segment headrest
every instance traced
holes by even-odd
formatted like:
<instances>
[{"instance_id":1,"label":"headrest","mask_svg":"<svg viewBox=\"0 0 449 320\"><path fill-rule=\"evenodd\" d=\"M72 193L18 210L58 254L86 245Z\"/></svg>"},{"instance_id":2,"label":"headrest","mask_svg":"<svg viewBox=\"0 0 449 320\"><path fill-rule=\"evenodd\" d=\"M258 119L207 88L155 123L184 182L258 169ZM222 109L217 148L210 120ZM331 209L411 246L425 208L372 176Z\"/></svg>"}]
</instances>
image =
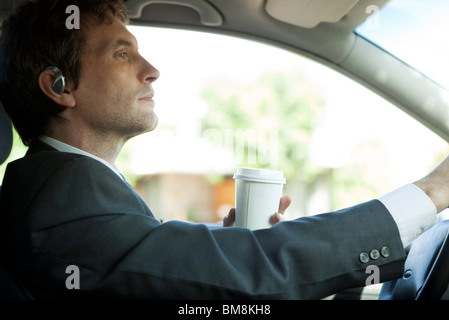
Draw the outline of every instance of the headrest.
<instances>
[{"instance_id":1,"label":"headrest","mask_svg":"<svg viewBox=\"0 0 449 320\"><path fill-rule=\"evenodd\" d=\"M12 126L10 121L4 110L4 109L0 102L0 164L2 164L8 157L11 151L13 138L12 131Z\"/></svg>"}]
</instances>

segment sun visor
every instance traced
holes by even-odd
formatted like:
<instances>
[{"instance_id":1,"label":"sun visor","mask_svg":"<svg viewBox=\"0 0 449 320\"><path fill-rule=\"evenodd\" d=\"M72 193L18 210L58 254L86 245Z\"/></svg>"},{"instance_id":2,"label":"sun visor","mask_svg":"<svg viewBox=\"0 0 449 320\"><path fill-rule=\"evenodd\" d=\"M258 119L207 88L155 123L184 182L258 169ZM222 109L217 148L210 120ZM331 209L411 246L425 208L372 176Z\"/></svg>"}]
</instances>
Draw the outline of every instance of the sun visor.
<instances>
[{"instance_id":1,"label":"sun visor","mask_svg":"<svg viewBox=\"0 0 449 320\"><path fill-rule=\"evenodd\" d=\"M267 0L265 7L265 9L270 16L280 21L305 28L313 28L322 22L328 22L335 23L340 21L359 1L359 0L287 0Z\"/></svg>"},{"instance_id":2,"label":"sun visor","mask_svg":"<svg viewBox=\"0 0 449 320\"><path fill-rule=\"evenodd\" d=\"M206 1L202 0L128 0L126 4L129 10L129 14L128 15L131 19L135 18L139 18L142 16L142 12L145 7L153 4L174 6L185 7L192 9L198 13L200 17L201 24L208 26L219 26L223 24L223 19L220 13L216 8Z\"/></svg>"}]
</instances>

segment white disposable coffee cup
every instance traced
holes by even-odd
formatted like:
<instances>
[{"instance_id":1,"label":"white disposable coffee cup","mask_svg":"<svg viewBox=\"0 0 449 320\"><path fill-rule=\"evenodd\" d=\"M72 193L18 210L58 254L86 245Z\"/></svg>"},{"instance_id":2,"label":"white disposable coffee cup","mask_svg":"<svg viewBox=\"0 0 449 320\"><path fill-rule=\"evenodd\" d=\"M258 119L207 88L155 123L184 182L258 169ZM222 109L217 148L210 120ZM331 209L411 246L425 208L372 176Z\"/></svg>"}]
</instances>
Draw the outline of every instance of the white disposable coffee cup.
<instances>
[{"instance_id":1,"label":"white disposable coffee cup","mask_svg":"<svg viewBox=\"0 0 449 320\"><path fill-rule=\"evenodd\" d=\"M248 228L252 230L267 228L271 227L270 218L274 213L278 212L283 186L286 182L281 171L264 169L240 167L234 175L235 182L236 202L235 206L236 210L235 225Z\"/></svg>"}]
</instances>

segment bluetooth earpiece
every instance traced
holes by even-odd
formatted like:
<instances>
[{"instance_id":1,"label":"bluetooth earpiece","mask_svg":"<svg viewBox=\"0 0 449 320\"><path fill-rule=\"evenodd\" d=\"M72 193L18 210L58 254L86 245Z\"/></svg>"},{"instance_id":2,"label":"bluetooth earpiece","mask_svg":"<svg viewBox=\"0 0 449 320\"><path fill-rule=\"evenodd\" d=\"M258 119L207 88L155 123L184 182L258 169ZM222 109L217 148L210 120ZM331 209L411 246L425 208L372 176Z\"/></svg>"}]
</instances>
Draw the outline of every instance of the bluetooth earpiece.
<instances>
[{"instance_id":1,"label":"bluetooth earpiece","mask_svg":"<svg viewBox=\"0 0 449 320\"><path fill-rule=\"evenodd\" d=\"M60 94L64 93L65 87L65 79L60 69L54 66L50 66L46 68L46 70L50 70L54 72L56 76L55 80L52 86L53 91L58 94Z\"/></svg>"}]
</instances>

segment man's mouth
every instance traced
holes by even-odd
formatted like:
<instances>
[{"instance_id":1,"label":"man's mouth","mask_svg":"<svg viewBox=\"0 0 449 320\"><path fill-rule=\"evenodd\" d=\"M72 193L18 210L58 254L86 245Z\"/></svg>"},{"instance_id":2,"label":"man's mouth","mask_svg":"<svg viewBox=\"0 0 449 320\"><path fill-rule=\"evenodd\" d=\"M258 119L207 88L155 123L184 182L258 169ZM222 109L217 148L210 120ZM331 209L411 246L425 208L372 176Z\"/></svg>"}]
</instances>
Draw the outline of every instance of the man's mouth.
<instances>
[{"instance_id":1,"label":"man's mouth","mask_svg":"<svg viewBox=\"0 0 449 320\"><path fill-rule=\"evenodd\" d=\"M149 101L153 101L154 93L150 93L138 99L139 100Z\"/></svg>"}]
</instances>

